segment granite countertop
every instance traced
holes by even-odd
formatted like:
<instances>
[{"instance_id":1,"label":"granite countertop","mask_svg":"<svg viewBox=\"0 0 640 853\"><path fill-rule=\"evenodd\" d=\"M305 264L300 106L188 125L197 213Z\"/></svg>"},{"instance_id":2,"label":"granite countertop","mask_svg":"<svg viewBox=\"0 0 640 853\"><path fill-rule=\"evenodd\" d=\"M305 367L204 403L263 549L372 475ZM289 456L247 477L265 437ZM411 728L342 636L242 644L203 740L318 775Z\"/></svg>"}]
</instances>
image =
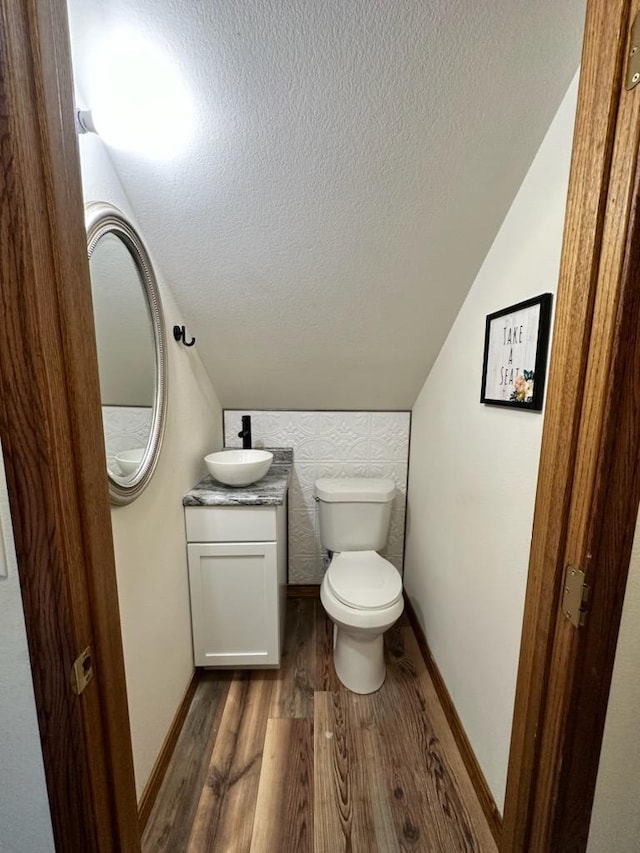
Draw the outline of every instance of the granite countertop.
<instances>
[{"instance_id":1,"label":"granite countertop","mask_svg":"<svg viewBox=\"0 0 640 853\"><path fill-rule=\"evenodd\" d=\"M289 448L263 448L274 454L274 460L267 474L255 483L241 487L233 487L220 483L208 474L183 497L183 506L195 506L280 505L284 503L293 465L293 450Z\"/></svg>"}]
</instances>

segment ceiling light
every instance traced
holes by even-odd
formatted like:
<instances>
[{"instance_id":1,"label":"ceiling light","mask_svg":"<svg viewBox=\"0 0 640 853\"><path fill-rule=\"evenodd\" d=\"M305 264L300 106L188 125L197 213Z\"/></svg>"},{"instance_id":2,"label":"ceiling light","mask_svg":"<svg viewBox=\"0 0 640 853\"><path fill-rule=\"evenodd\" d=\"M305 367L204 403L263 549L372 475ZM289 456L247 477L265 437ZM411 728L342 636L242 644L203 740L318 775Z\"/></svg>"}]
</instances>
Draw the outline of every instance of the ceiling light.
<instances>
[{"instance_id":1,"label":"ceiling light","mask_svg":"<svg viewBox=\"0 0 640 853\"><path fill-rule=\"evenodd\" d=\"M157 45L127 30L107 38L96 53L86 88L90 94L92 109L78 111L77 118L79 132L97 132L110 147L133 151L152 158L164 159L177 155L187 144L193 132L194 124L192 100L178 70L168 54Z\"/></svg>"}]
</instances>

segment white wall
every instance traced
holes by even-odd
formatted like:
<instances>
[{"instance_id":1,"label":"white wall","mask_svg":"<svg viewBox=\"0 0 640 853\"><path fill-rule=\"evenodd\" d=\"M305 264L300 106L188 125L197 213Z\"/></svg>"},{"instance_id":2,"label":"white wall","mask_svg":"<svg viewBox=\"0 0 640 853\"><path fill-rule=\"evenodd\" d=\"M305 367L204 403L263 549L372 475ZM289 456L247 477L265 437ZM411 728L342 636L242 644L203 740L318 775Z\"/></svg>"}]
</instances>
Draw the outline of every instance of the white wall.
<instances>
[{"instance_id":1,"label":"white wall","mask_svg":"<svg viewBox=\"0 0 640 853\"><path fill-rule=\"evenodd\" d=\"M151 483L134 504L112 508L112 519L137 795L141 794L193 672L188 579L182 497L205 473L203 456L222 447L222 413L215 392L199 358L197 345L188 349L173 340L171 326L185 323L176 307L171 291L156 265L167 337L168 373L168 418L160 459ZM100 139L94 136L81 137L81 156L85 201L109 201L124 211L135 222L127 197ZM153 246L147 246L153 262Z\"/></svg>"},{"instance_id":2,"label":"white wall","mask_svg":"<svg viewBox=\"0 0 640 853\"><path fill-rule=\"evenodd\" d=\"M640 541L640 516L636 527L609 700L588 843L588 853L636 853L640 848L640 677Z\"/></svg>"},{"instance_id":3,"label":"white wall","mask_svg":"<svg viewBox=\"0 0 640 853\"><path fill-rule=\"evenodd\" d=\"M479 404L485 322L485 315L535 295L556 289L577 91L577 77L571 84L413 409L408 498L408 528L405 562L405 587L427 635L427 639L498 807L502 809L504 793L542 425L542 415Z\"/></svg>"},{"instance_id":4,"label":"white wall","mask_svg":"<svg viewBox=\"0 0 640 853\"><path fill-rule=\"evenodd\" d=\"M53 853L54 847L33 688L15 551L7 493L3 459L0 451L0 733L0 852L5 853Z\"/></svg>"}]
</instances>

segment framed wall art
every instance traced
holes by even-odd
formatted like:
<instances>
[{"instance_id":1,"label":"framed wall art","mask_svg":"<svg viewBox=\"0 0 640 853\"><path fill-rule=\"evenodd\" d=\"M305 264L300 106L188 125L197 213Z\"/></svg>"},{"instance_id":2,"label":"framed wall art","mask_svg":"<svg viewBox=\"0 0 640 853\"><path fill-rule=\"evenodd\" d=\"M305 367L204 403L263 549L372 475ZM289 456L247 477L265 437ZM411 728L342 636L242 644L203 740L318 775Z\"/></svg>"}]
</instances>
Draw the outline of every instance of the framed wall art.
<instances>
[{"instance_id":1,"label":"framed wall art","mask_svg":"<svg viewBox=\"0 0 640 853\"><path fill-rule=\"evenodd\" d=\"M481 403L503 406L532 411L541 411L543 403L551 316L552 294L546 293L488 315L486 321L481 397Z\"/></svg>"}]
</instances>

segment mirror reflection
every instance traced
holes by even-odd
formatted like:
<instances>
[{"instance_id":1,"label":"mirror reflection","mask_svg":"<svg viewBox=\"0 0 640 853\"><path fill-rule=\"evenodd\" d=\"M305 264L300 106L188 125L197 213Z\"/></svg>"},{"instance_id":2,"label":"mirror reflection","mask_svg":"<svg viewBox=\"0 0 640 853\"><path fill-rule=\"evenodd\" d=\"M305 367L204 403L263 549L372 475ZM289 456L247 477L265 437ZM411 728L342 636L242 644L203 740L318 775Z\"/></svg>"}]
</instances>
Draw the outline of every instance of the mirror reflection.
<instances>
[{"instance_id":1,"label":"mirror reflection","mask_svg":"<svg viewBox=\"0 0 640 853\"><path fill-rule=\"evenodd\" d=\"M147 448L151 432L156 379L153 329L144 287L135 262L124 242L112 232L106 232L97 242L90 259L90 271L96 330L104 433L109 475L126 483L137 475Z\"/></svg>"}]
</instances>

